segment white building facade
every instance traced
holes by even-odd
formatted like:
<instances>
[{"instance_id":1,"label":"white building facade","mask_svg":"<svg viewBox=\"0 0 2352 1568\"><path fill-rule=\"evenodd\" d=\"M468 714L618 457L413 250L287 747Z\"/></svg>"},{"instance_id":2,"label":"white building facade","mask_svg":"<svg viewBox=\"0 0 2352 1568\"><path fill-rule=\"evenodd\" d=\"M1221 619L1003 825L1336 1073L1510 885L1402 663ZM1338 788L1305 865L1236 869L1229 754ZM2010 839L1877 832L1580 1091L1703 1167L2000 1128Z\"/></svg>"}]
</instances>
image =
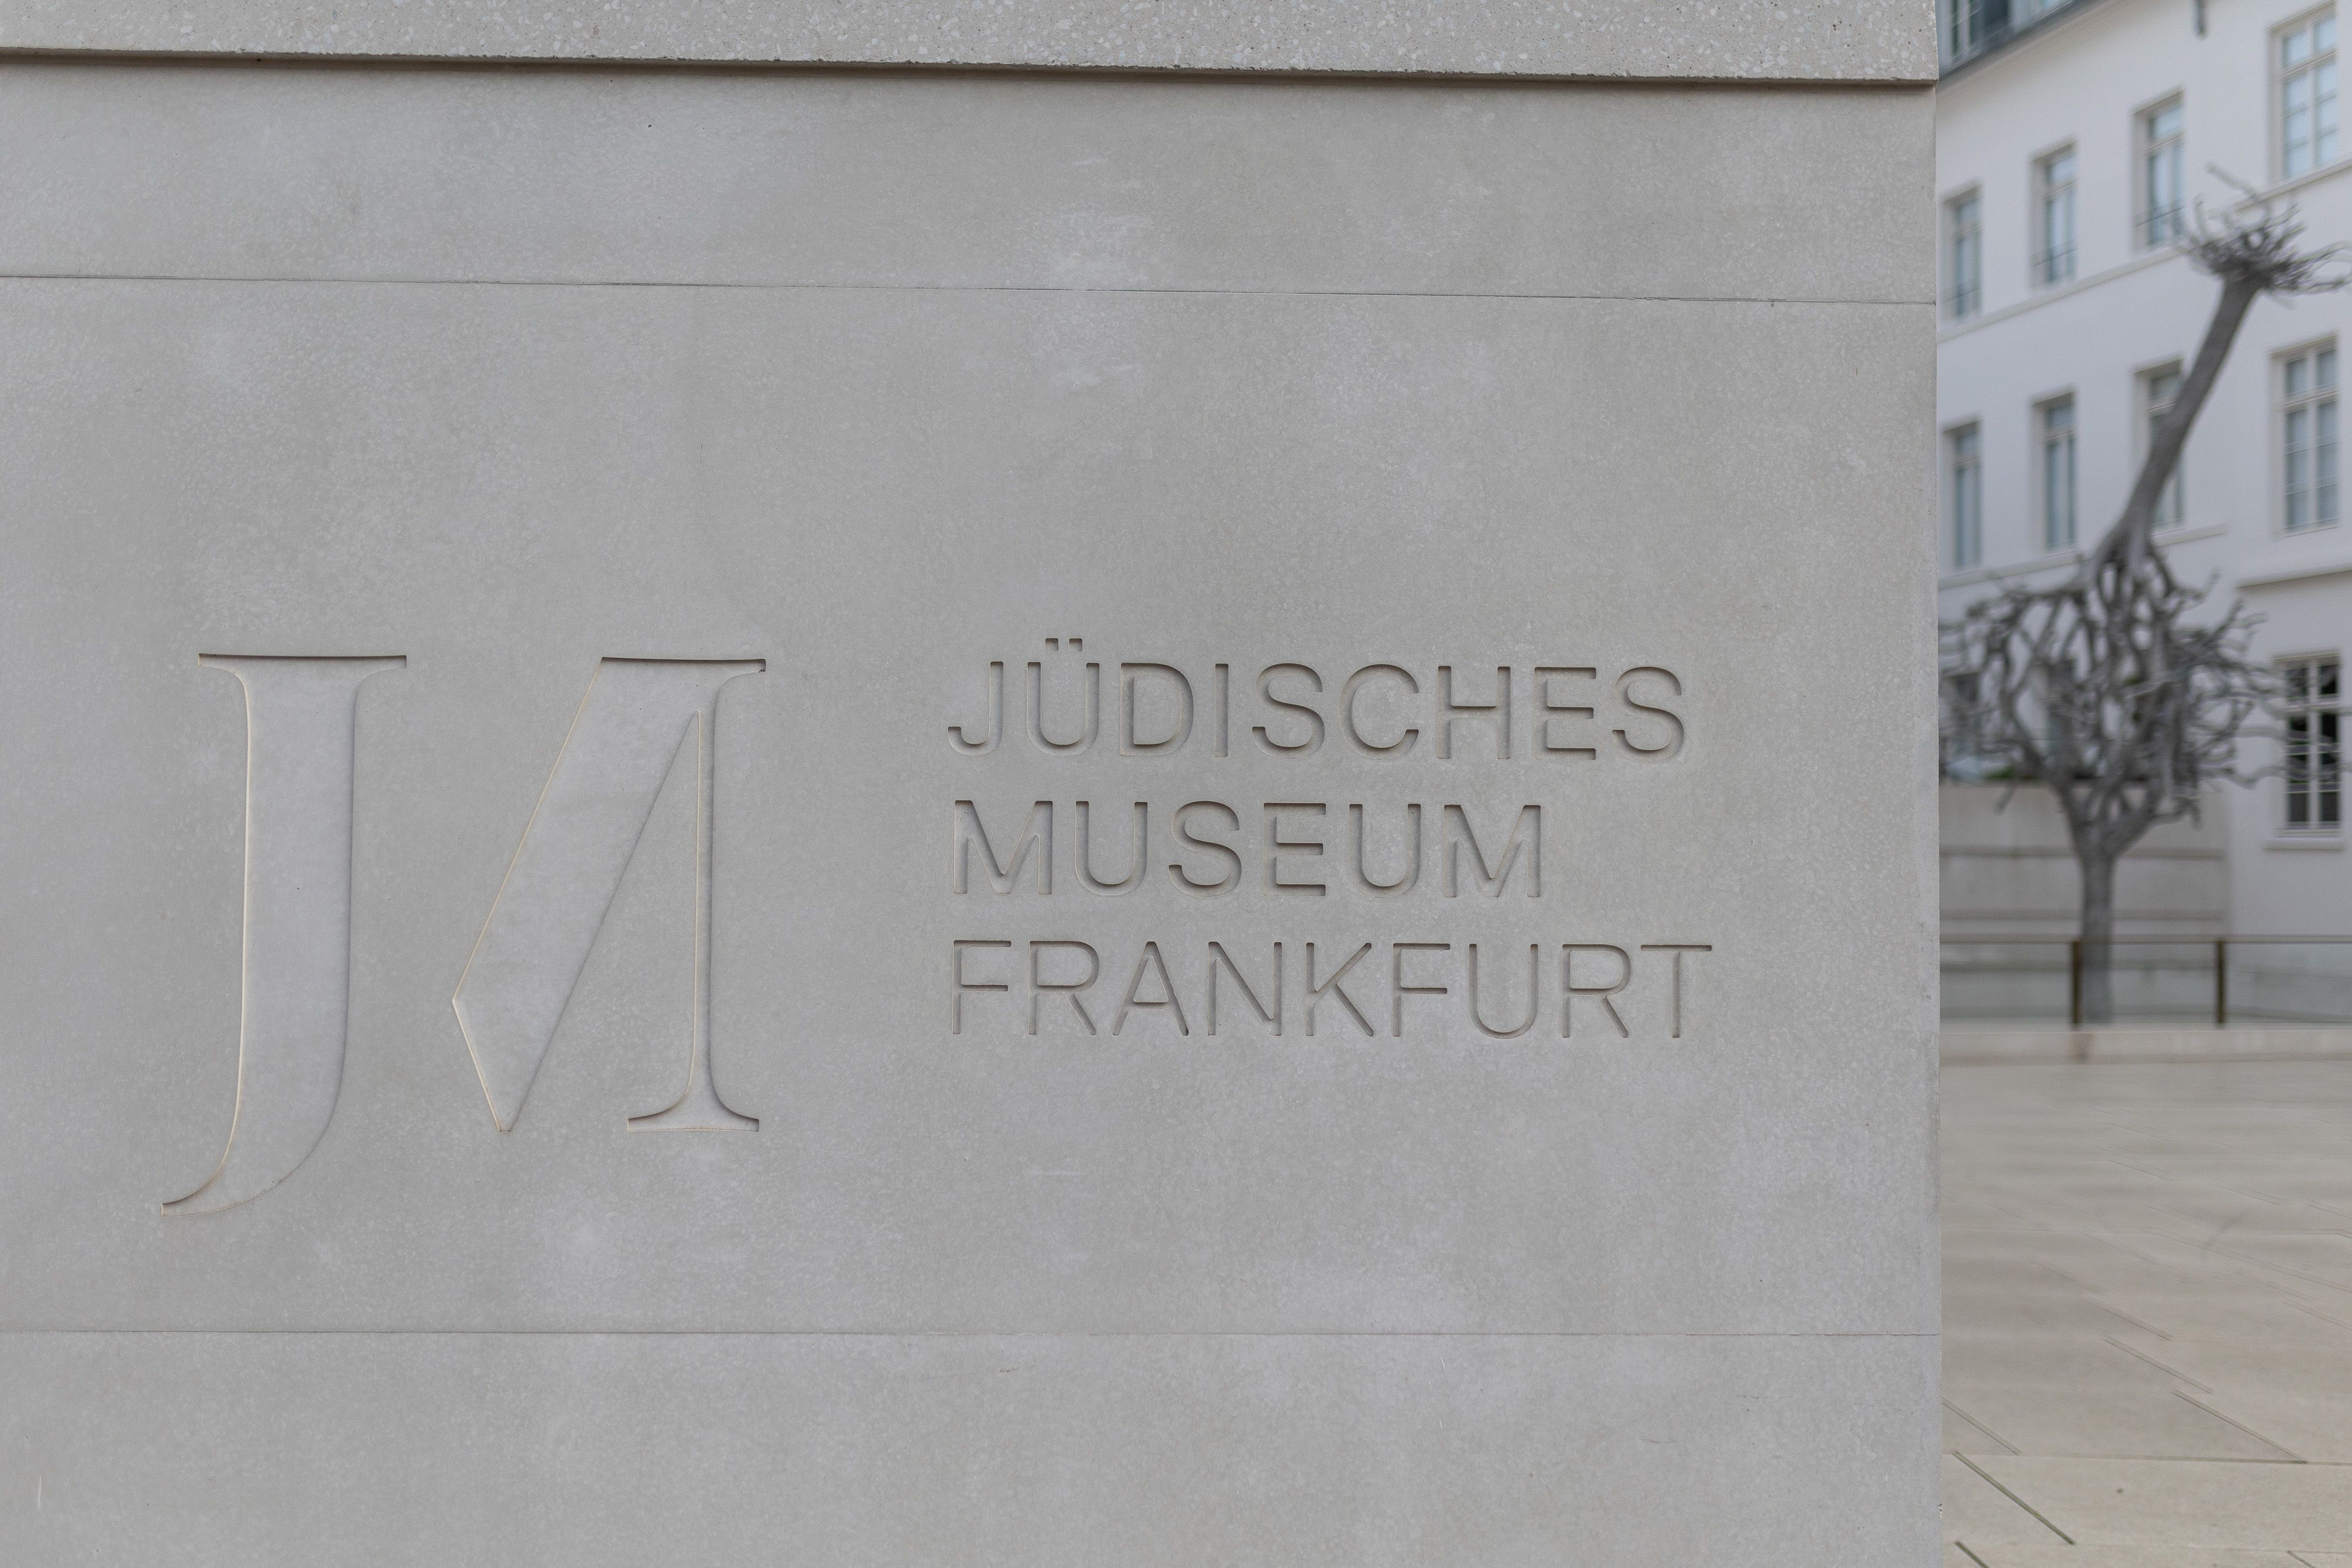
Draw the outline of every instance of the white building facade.
<instances>
[{"instance_id":1,"label":"white building facade","mask_svg":"<svg viewBox=\"0 0 2352 1568\"><path fill-rule=\"evenodd\" d=\"M2080 0L2035 11L2027 0L1943 0L1945 67L1938 108L1940 612L1947 619L2009 581L2048 581L2077 562L2121 511L2147 441L2201 339L2218 290L2177 249L2200 202L2211 210L2244 201L2222 175L2299 209L2309 246L2352 239L2352 127L2339 108L2337 13L2284 0ZM2352 644L2352 501L2344 486L2339 390L2352 376L2352 292L2258 303L2246 320L2166 499L2162 537L2185 580L2213 580L2216 614L2234 593L2263 617L2255 650L2282 665L2300 704L2282 739L2254 741L2248 760L2274 763L2293 746L2299 766L2227 801L2228 926L2247 935L2352 934L2352 865L2345 850L2338 737L2343 654Z\"/></svg>"}]
</instances>

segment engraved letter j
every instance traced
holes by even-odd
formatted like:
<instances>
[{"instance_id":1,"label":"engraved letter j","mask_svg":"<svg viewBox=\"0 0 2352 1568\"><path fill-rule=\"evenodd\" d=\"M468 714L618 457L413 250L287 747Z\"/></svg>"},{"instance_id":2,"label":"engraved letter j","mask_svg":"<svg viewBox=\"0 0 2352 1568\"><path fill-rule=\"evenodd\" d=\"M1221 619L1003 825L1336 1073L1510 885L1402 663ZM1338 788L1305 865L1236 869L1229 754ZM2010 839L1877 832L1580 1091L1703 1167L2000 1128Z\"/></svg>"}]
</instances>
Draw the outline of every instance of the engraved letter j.
<instances>
[{"instance_id":1,"label":"engraved letter j","mask_svg":"<svg viewBox=\"0 0 2352 1568\"><path fill-rule=\"evenodd\" d=\"M355 710L358 688L372 674L404 664L404 657L284 657L203 655L199 663L233 672L245 690L247 731L242 1001L236 1097L227 1145L214 1173L194 1192L163 1206L168 1215L215 1213L256 1197L289 1176L319 1144L336 1107L343 1063L349 993Z\"/></svg>"}]
</instances>

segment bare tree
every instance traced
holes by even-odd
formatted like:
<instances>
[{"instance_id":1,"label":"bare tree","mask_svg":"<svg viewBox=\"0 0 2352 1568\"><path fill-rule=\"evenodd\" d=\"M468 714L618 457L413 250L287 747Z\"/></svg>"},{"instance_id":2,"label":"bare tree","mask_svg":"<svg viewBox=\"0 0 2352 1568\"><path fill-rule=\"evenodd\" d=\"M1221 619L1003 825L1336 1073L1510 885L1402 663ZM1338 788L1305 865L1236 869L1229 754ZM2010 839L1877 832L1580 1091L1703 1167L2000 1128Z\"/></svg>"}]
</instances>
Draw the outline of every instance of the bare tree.
<instances>
[{"instance_id":1,"label":"bare tree","mask_svg":"<svg viewBox=\"0 0 2352 1568\"><path fill-rule=\"evenodd\" d=\"M2205 790L2217 781L2250 782L2254 774L2236 768L2238 742L2274 693L2273 673L2247 656L2254 620L2239 601L2206 625L2191 619L2211 591L2179 582L2154 536L2156 507L2247 312L2258 297L2330 291L2349 283L2341 246L2303 253L2294 212L2260 204L2252 219L2200 213L2184 246L2194 265L2218 279L2221 292L2192 366L2158 430L2120 517L2074 573L2048 589L2011 588L1972 607L1943 634L1946 756L1961 753L2048 786L2058 796L2080 871L2084 1022L2111 1022L2116 870L2120 858L2155 825L2198 814Z\"/></svg>"}]
</instances>

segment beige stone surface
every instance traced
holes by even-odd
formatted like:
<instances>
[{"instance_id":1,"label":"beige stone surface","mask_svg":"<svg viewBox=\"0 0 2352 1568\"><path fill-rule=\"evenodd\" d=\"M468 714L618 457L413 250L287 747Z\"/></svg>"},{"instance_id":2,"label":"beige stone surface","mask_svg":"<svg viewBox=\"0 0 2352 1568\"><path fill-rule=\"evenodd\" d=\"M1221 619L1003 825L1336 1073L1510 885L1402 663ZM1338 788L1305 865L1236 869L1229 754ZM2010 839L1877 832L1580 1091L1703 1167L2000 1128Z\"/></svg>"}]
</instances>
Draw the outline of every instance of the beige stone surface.
<instances>
[{"instance_id":1,"label":"beige stone surface","mask_svg":"<svg viewBox=\"0 0 2352 1568\"><path fill-rule=\"evenodd\" d=\"M2137 1320L2069 1289L2032 1290L2043 1277L2029 1270L2020 1282L2025 1289L1983 1282L1963 1291L1947 1291L1945 1300L1947 1333L2031 1333L2035 1332L2125 1333L2143 1325Z\"/></svg>"},{"instance_id":2,"label":"beige stone surface","mask_svg":"<svg viewBox=\"0 0 2352 1568\"><path fill-rule=\"evenodd\" d=\"M2055 1531L1985 1476L1977 1460L1947 1454L1943 1465L1943 1530L1948 1542L2040 1542L2059 1540Z\"/></svg>"},{"instance_id":3,"label":"beige stone surface","mask_svg":"<svg viewBox=\"0 0 2352 1568\"><path fill-rule=\"evenodd\" d=\"M2016 1452L2170 1458L2292 1459L2296 1456L2196 1404L2189 1391L2176 1388L2109 1385L2010 1387L1972 1380L1954 1389L1951 1397L1963 1403L1968 1418Z\"/></svg>"},{"instance_id":4,"label":"beige stone surface","mask_svg":"<svg viewBox=\"0 0 2352 1568\"><path fill-rule=\"evenodd\" d=\"M1681 0L1496 0L1470 8L1437 0L1178 0L1145 7L1102 0L1013 0L982 8L929 0L782 0L753 7L713 0L551 0L515 9L427 3L341 5L323 0L196 0L165 10L111 0L6 0L0 4L0 47L32 50L590 61L956 65L1182 70L1433 73L1444 75L1933 82L1937 55L1932 7L1890 0L1738 0L1706 5Z\"/></svg>"},{"instance_id":5,"label":"beige stone surface","mask_svg":"<svg viewBox=\"0 0 2352 1568\"><path fill-rule=\"evenodd\" d=\"M1960 1553L1956 1546L1955 1568L2320 1568L2342 1560L2332 1554L2196 1548L2070 1546L2063 1544L1988 1543Z\"/></svg>"},{"instance_id":6,"label":"beige stone surface","mask_svg":"<svg viewBox=\"0 0 2352 1568\"><path fill-rule=\"evenodd\" d=\"M2179 1381L2111 1338L2090 1333L1984 1331L1948 1329L1944 1337L1944 1362L1949 1386L1956 1394L1972 1387L2044 1389L2055 1387L2130 1389L2162 1392Z\"/></svg>"},{"instance_id":7,"label":"beige stone surface","mask_svg":"<svg viewBox=\"0 0 2352 1568\"><path fill-rule=\"evenodd\" d=\"M1983 1473L1948 1474L1947 1531L1983 1568L2283 1568L2339 1561L2352 1551L2352 1298L2336 1277L2347 1130L2352 1124L2352 1065L2337 1061L1948 1068L1944 1080L1947 1449ZM1987 1477L2074 1543L2020 1542L2013 1520L1987 1505Z\"/></svg>"},{"instance_id":8,"label":"beige stone surface","mask_svg":"<svg viewBox=\"0 0 2352 1568\"><path fill-rule=\"evenodd\" d=\"M2342 1331L2331 1329L2301 1333L2275 1330L2255 1338L2183 1338L2148 1346L2146 1354L2211 1391L2206 1399L2213 1407L2270 1435L2297 1456L2316 1462L2352 1463L2352 1356L2347 1355Z\"/></svg>"},{"instance_id":9,"label":"beige stone surface","mask_svg":"<svg viewBox=\"0 0 2352 1568\"><path fill-rule=\"evenodd\" d=\"M2090 1544L2325 1550L2344 1545L2352 1536L2352 1467L2303 1464L2259 1464L2053 1458L2022 1455L1987 1457L1979 1461L1992 1479L2010 1489L2075 1542Z\"/></svg>"},{"instance_id":10,"label":"beige stone surface","mask_svg":"<svg viewBox=\"0 0 2352 1568\"><path fill-rule=\"evenodd\" d=\"M2103 1298L2104 1308L2142 1325L2152 1337L2135 1341L2146 1349L2156 1341L2196 1342L2275 1339L2301 1346L2339 1346L2352 1341L2352 1333L2340 1315L2347 1308L2275 1295L2224 1297L2179 1296L2152 1293L2120 1293Z\"/></svg>"},{"instance_id":11,"label":"beige stone surface","mask_svg":"<svg viewBox=\"0 0 2352 1568\"><path fill-rule=\"evenodd\" d=\"M1955 1066L2095 1061L2122 1063L2352 1059L2352 1030L2328 1027L2131 1027L2076 1030L2042 1022L2033 1027L1987 1027L1987 1020L1961 1019L1943 1035L1943 1059ZM2064 996L2061 973L2058 989L2050 993L2049 1020L2063 1020Z\"/></svg>"},{"instance_id":12,"label":"beige stone surface","mask_svg":"<svg viewBox=\"0 0 2352 1568\"><path fill-rule=\"evenodd\" d=\"M1946 1402L1943 1418L1944 1447L1948 1454L1972 1454L1988 1452L2009 1453L2017 1451L2014 1448L1988 1431Z\"/></svg>"}]
</instances>

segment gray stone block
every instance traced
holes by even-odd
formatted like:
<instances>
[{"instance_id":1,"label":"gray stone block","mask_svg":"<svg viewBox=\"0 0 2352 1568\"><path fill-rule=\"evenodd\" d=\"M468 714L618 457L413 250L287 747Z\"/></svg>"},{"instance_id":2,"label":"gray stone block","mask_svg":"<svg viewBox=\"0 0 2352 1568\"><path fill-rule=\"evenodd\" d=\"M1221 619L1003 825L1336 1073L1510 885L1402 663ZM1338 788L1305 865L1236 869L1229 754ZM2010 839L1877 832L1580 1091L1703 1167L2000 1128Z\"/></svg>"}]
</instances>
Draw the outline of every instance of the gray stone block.
<instances>
[{"instance_id":1,"label":"gray stone block","mask_svg":"<svg viewBox=\"0 0 2352 1568\"><path fill-rule=\"evenodd\" d=\"M0 1555L15 1560L721 1562L1918 1563L1935 1560L1934 894L1925 225L1886 193L1925 184L1929 106L1916 93L249 68L19 62L0 72L13 223L0 244Z\"/></svg>"},{"instance_id":2,"label":"gray stone block","mask_svg":"<svg viewBox=\"0 0 2352 1568\"><path fill-rule=\"evenodd\" d=\"M1933 82L1937 61L1933 7L1878 0L1803 0L1799 4L1658 5L1650 0L1498 0L1472 9L1437 0L1391 0L1376 10L1360 0L1292 0L1259 6L1218 0L1141 6L1097 0L1013 0L980 8L929 0L785 0L751 8L720 0L552 0L512 9L428 4L347 5L308 0L194 0L169 10L95 0L0 0L0 49L140 53L457 59L925 66L1664 78Z\"/></svg>"}]
</instances>

